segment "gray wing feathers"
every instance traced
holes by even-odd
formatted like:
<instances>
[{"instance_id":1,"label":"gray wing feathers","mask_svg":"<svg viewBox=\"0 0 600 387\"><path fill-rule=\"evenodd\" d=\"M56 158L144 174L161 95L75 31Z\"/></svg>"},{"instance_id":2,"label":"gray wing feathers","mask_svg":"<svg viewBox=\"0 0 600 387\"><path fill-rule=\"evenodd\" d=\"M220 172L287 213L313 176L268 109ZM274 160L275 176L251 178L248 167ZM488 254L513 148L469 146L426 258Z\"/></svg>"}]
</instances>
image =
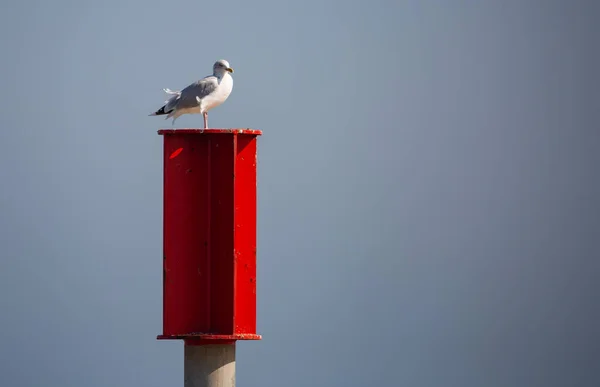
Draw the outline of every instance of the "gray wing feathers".
<instances>
[{"instance_id":1,"label":"gray wing feathers","mask_svg":"<svg viewBox=\"0 0 600 387\"><path fill-rule=\"evenodd\" d=\"M166 101L165 110L167 112L177 109L182 109L196 107L198 106L198 102L197 97L201 99L211 93L217 88L218 84L217 78L213 76L210 76L191 84L179 92L175 92L170 90L166 93L174 95Z\"/></svg>"}]
</instances>

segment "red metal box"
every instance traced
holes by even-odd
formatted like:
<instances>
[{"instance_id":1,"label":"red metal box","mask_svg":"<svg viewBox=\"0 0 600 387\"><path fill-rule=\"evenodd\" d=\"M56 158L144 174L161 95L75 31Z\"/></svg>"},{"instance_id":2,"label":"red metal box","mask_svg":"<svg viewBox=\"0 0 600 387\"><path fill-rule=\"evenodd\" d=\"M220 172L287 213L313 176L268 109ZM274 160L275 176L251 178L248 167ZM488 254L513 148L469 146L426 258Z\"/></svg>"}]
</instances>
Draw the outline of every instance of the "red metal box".
<instances>
[{"instance_id":1,"label":"red metal box","mask_svg":"<svg viewBox=\"0 0 600 387\"><path fill-rule=\"evenodd\" d=\"M179 129L158 131L164 138L163 279L163 333L158 339L174 339L195 340L202 343L211 343L240 340L260 340L260 336L256 334L256 198L257 136L262 134L259 130L239 129Z\"/></svg>"}]
</instances>

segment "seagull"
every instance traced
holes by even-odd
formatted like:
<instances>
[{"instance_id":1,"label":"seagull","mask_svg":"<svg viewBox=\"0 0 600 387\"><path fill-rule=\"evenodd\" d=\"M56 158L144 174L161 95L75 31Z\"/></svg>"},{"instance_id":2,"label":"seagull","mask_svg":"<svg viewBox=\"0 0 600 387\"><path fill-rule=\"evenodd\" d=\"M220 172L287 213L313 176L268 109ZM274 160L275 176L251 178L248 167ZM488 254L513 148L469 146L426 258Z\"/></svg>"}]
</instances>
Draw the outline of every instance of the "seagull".
<instances>
[{"instance_id":1,"label":"seagull","mask_svg":"<svg viewBox=\"0 0 600 387\"><path fill-rule=\"evenodd\" d=\"M204 118L204 129L208 129L208 111L222 104L229 96L233 87L233 79L231 75L234 71L230 66L229 62L225 60L217 60L213 66L213 74L195 82L180 91L174 91L167 88L163 89L165 93L171 96L160 109L148 116L152 116L167 115L165 119L173 118L172 126L178 117L184 114L202 114Z\"/></svg>"}]
</instances>

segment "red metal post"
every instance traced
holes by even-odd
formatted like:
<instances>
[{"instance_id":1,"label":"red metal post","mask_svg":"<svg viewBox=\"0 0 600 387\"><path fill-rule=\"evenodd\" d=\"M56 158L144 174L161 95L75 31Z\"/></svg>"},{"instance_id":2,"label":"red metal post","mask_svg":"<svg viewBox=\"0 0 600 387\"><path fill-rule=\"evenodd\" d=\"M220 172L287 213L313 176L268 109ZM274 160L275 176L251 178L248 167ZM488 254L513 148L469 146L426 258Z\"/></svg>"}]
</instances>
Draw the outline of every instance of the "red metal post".
<instances>
[{"instance_id":1,"label":"red metal post","mask_svg":"<svg viewBox=\"0 0 600 387\"><path fill-rule=\"evenodd\" d=\"M256 333L256 186L257 138L262 131L245 129L178 129L158 131L164 138L163 302L163 332L157 339L183 339L187 345L230 344L238 340L260 340L261 336Z\"/></svg>"}]
</instances>

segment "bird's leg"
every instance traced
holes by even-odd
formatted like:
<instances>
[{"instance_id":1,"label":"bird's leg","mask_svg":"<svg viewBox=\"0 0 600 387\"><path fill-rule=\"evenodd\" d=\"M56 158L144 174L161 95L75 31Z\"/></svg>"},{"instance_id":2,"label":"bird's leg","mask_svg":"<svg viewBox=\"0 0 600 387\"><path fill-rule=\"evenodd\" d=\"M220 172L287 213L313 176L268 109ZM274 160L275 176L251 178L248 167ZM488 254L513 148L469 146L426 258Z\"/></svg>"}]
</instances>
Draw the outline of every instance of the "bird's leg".
<instances>
[{"instance_id":1,"label":"bird's leg","mask_svg":"<svg viewBox=\"0 0 600 387\"><path fill-rule=\"evenodd\" d=\"M207 121L207 112L203 112L205 113L202 113L204 120L204 129L206 129L208 128ZM202 101L200 97L196 96L196 99L200 108L201 112L202 110Z\"/></svg>"}]
</instances>

